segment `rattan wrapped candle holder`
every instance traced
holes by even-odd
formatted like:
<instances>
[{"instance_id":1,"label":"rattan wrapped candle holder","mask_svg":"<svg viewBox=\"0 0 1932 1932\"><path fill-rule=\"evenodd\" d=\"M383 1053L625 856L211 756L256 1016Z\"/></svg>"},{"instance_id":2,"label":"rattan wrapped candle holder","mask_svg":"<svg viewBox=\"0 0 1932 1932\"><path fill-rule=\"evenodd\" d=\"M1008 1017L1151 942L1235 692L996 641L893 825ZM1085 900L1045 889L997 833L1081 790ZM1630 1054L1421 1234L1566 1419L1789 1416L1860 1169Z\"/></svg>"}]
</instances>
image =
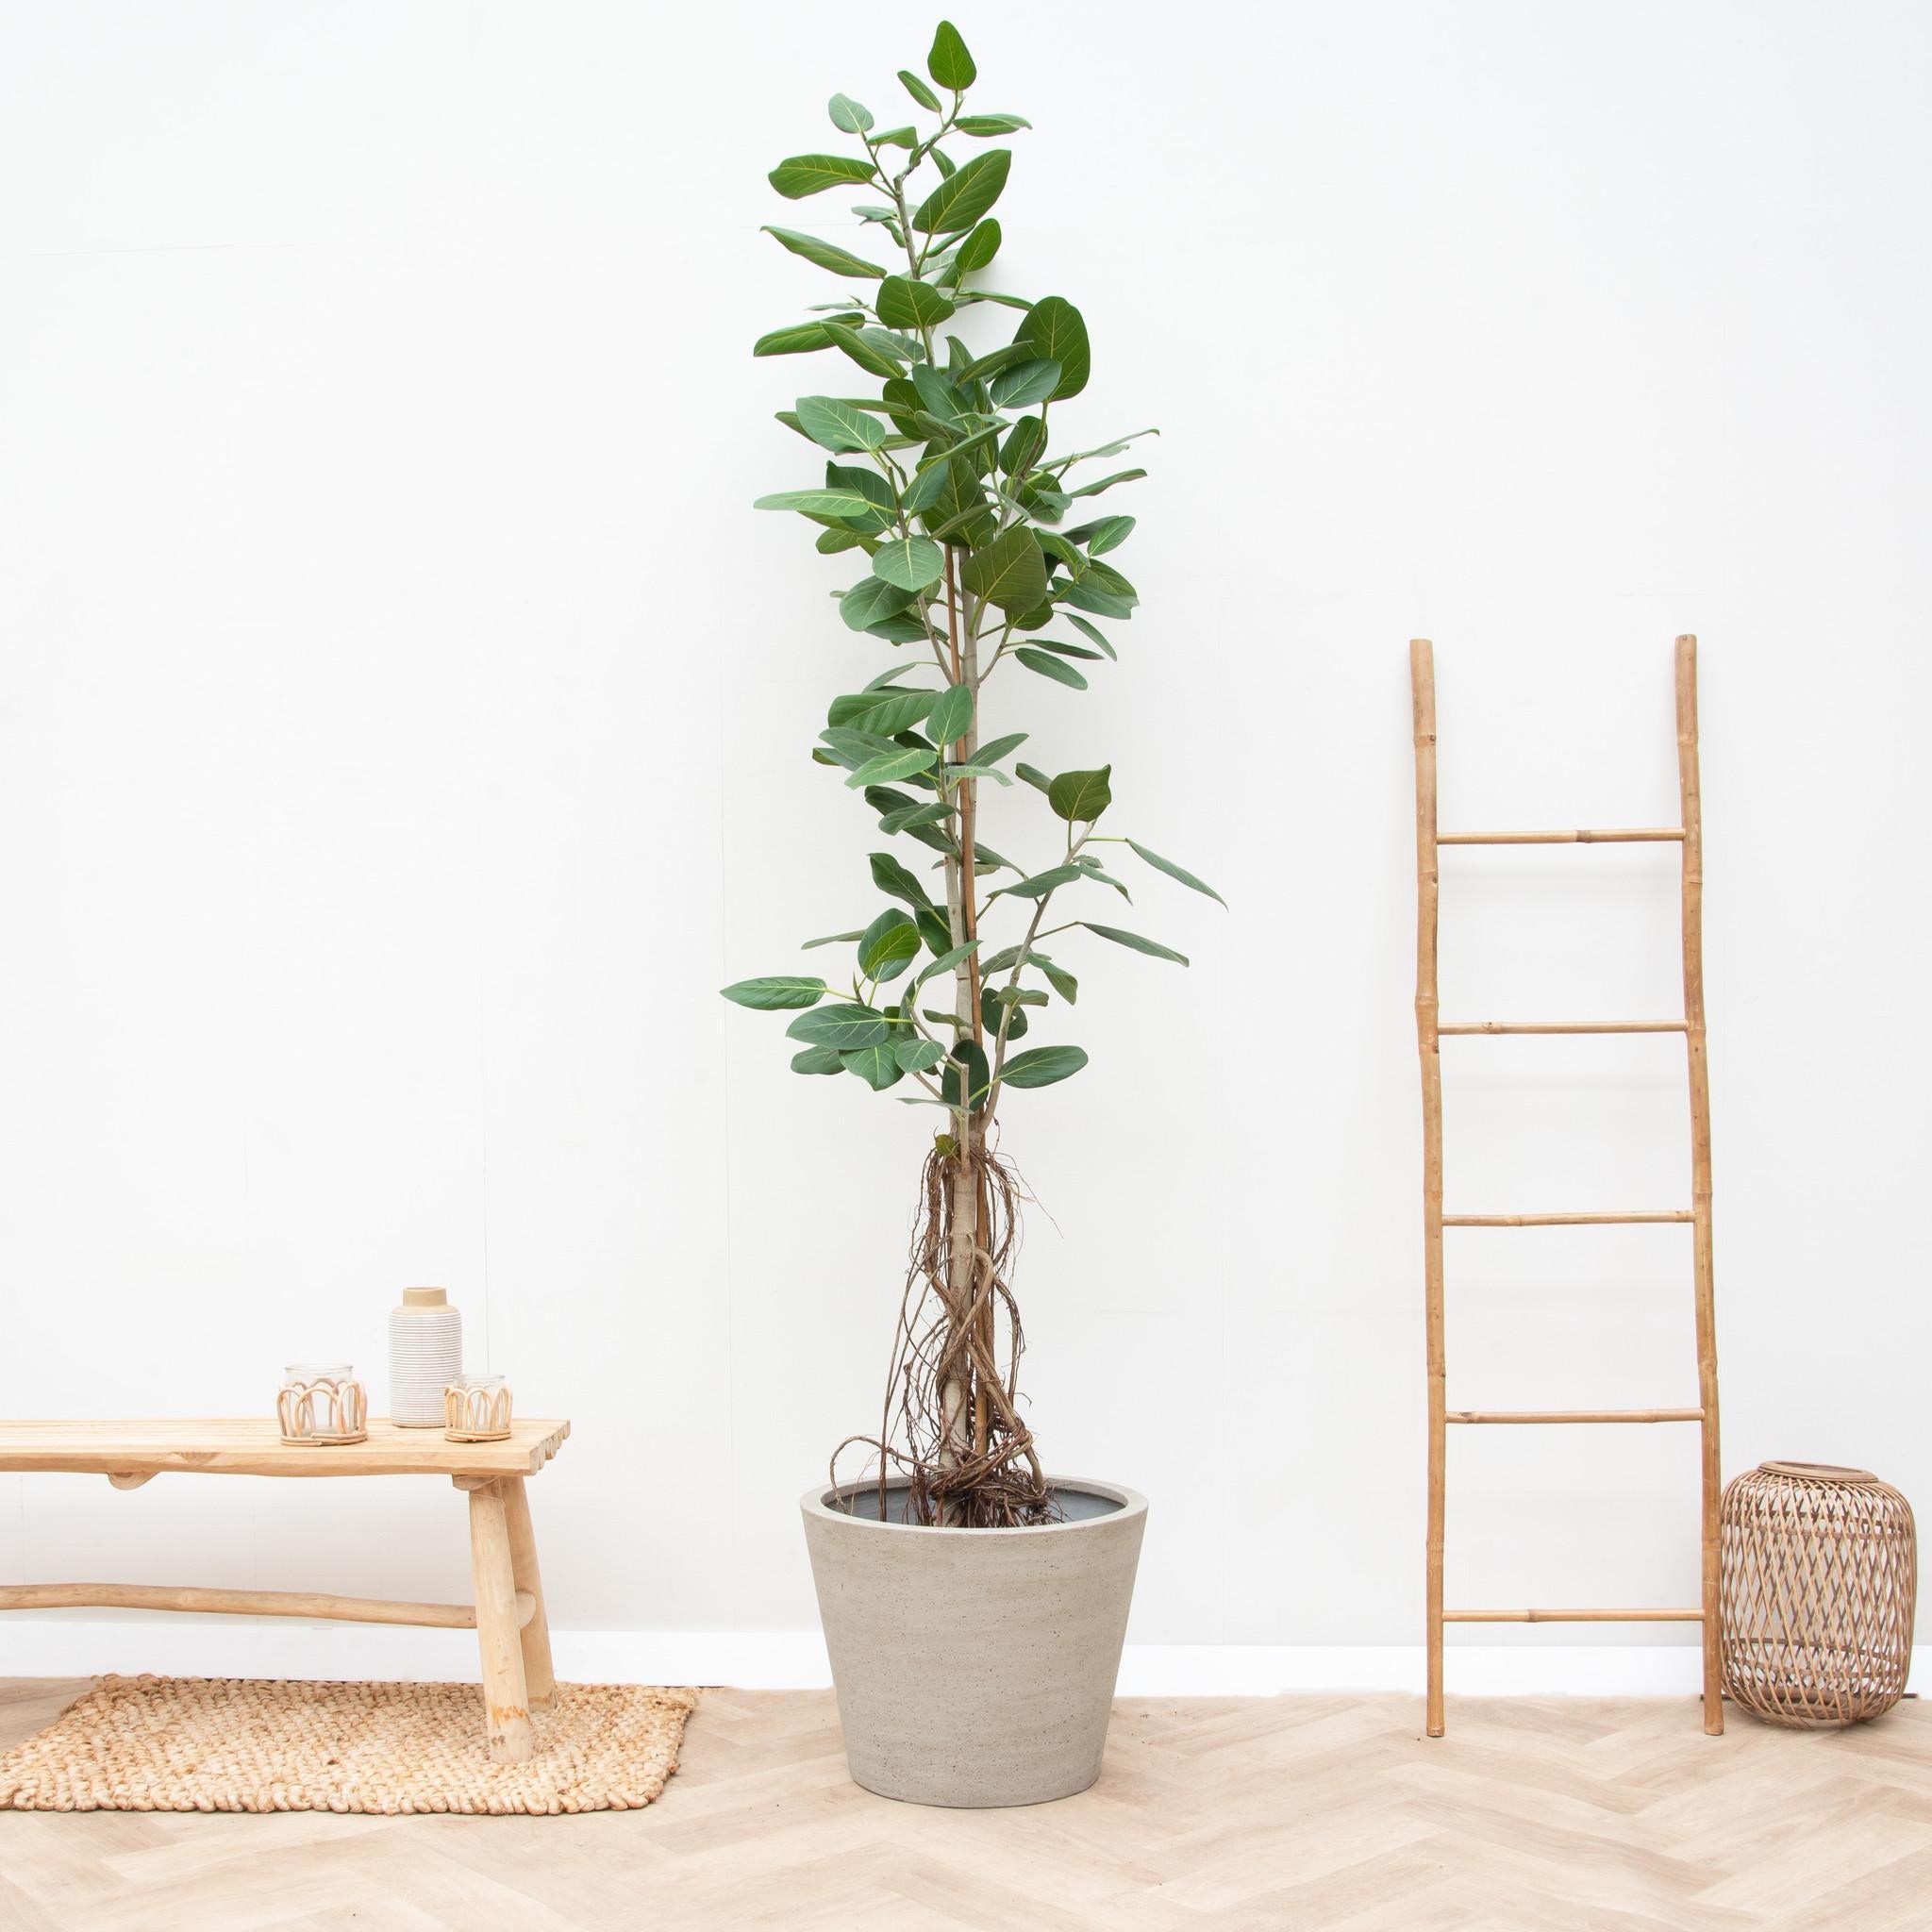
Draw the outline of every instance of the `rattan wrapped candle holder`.
<instances>
[{"instance_id":1,"label":"rattan wrapped candle holder","mask_svg":"<svg viewBox=\"0 0 1932 1932\"><path fill-rule=\"evenodd\" d=\"M1904 1695L1911 1654L1917 1577L1915 1530L1911 1509L1903 1494L1867 1471L1774 1460L1733 1479L1724 1493L1721 1515L1721 1644L1724 1688L1735 1702L1770 1722L1797 1726L1845 1725L1880 1716Z\"/></svg>"},{"instance_id":2,"label":"rattan wrapped candle holder","mask_svg":"<svg viewBox=\"0 0 1932 1932\"><path fill-rule=\"evenodd\" d=\"M283 1441L291 1444L347 1445L367 1440L367 1402L363 1385L355 1378L351 1364L289 1364L277 1400L277 1417Z\"/></svg>"}]
</instances>

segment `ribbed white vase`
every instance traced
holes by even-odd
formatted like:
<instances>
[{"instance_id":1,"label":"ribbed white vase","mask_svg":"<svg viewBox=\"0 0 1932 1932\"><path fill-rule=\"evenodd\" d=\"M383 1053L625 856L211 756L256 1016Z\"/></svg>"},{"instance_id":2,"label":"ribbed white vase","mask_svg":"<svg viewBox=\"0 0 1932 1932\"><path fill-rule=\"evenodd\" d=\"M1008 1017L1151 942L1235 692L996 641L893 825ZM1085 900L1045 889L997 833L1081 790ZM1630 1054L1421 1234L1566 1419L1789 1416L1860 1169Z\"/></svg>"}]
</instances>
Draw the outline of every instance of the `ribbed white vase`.
<instances>
[{"instance_id":1,"label":"ribbed white vase","mask_svg":"<svg viewBox=\"0 0 1932 1932\"><path fill-rule=\"evenodd\" d=\"M389 1319L390 1375L390 1418L395 1424L411 1427L443 1427L445 1420L445 1388L462 1374L462 1328L460 1311L449 1304L444 1288L405 1288L402 1305L391 1310Z\"/></svg>"}]
</instances>

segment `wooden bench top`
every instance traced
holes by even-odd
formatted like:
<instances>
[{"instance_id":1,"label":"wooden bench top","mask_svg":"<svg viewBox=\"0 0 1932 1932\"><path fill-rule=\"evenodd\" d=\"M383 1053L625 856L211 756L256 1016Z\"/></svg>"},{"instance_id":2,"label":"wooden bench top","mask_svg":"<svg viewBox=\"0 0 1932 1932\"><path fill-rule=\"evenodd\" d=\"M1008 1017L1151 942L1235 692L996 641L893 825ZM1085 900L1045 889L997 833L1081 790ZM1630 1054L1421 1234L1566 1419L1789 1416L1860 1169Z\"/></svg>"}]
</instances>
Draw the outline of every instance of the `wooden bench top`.
<instances>
[{"instance_id":1,"label":"wooden bench top","mask_svg":"<svg viewBox=\"0 0 1932 1932\"><path fill-rule=\"evenodd\" d=\"M346 1445L286 1444L272 1418L122 1420L0 1421L0 1472L77 1473L144 1476L166 1473L208 1473L295 1477L413 1474L493 1477L535 1475L553 1456L571 1431L568 1420L516 1419L508 1440L479 1443L450 1443L440 1428L408 1428L372 1418L366 1441Z\"/></svg>"}]
</instances>

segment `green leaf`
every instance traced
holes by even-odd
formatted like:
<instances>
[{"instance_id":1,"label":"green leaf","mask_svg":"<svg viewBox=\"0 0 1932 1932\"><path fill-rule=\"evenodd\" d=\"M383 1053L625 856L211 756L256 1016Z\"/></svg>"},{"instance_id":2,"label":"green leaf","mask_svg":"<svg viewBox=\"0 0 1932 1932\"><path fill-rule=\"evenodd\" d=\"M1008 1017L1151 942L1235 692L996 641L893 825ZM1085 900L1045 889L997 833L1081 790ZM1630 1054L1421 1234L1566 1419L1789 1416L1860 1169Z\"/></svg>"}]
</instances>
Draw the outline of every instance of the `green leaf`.
<instances>
[{"instance_id":1,"label":"green leaf","mask_svg":"<svg viewBox=\"0 0 1932 1932\"><path fill-rule=\"evenodd\" d=\"M1001 471L1010 477L1034 466L1046 447L1047 435L1043 420L1038 415L1025 415L1016 423L999 453L998 460ZM1053 549L1056 545L1048 540L1053 533L1041 532L1038 537L1043 548Z\"/></svg>"},{"instance_id":2,"label":"green leaf","mask_svg":"<svg viewBox=\"0 0 1932 1932\"><path fill-rule=\"evenodd\" d=\"M978 1111L983 1107L991 1087L991 1070L983 1050L970 1036L955 1041L941 1082L942 1096L955 1108L961 1106L960 1074L963 1068L966 1075L966 1091L963 1104L972 1111Z\"/></svg>"},{"instance_id":3,"label":"green leaf","mask_svg":"<svg viewBox=\"0 0 1932 1932\"><path fill-rule=\"evenodd\" d=\"M962 682L950 687L935 704L926 720L926 732L936 744L946 747L956 741L970 725L974 712L974 693L970 685Z\"/></svg>"},{"instance_id":4,"label":"green leaf","mask_svg":"<svg viewBox=\"0 0 1932 1932\"><path fill-rule=\"evenodd\" d=\"M985 219L974 227L959 245L955 260L955 269L959 273L971 273L989 265L996 257L1002 242L1002 229L996 219Z\"/></svg>"},{"instance_id":5,"label":"green leaf","mask_svg":"<svg viewBox=\"0 0 1932 1932\"><path fill-rule=\"evenodd\" d=\"M889 853L875 853L868 856L874 884L889 895L902 900L916 909L931 907L929 895L914 874Z\"/></svg>"},{"instance_id":6,"label":"green leaf","mask_svg":"<svg viewBox=\"0 0 1932 1932\"><path fill-rule=\"evenodd\" d=\"M1111 803L1110 765L1094 770L1066 772L1053 778L1048 793L1050 806L1057 815L1070 824L1096 822Z\"/></svg>"},{"instance_id":7,"label":"green leaf","mask_svg":"<svg viewBox=\"0 0 1932 1932\"><path fill-rule=\"evenodd\" d=\"M741 981L721 990L724 997L744 1007L758 1010L774 1010L814 1007L827 990L823 979L790 976L770 976Z\"/></svg>"},{"instance_id":8,"label":"green leaf","mask_svg":"<svg viewBox=\"0 0 1932 1932\"><path fill-rule=\"evenodd\" d=\"M1004 787L1010 786L1011 781L1008 774L991 763L973 762L947 765L942 766L942 774L946 784L951 785L962 780L991 777ZM974 845L976 854L984 849Z\"/></svg>"},{"instance_id":9,"label":"green leaf","mask_svg":"<svg viewBox=\"0 0 1932 1932\"><path fill-rule=\"evenodd\" d=\"M1002 1084L1024 1089L1049 1086L1070 1077L1089 1064L1088 1055L1076 1045L1031 1048L1008 1060L1001 1075Z\"/></svg>"},{"instance_id":10,"label":"green leaf","mask_svg":"<svg viewBox=\"0 0 1932 1932\"><path fill-rule=\"evenodd\" d=\"M1091 931L1114 942L1154 958L1167 960L1186 966L1190 963L1185 956L1145 937L1120 929L1087 922L1080 922Z\"/></svg>"},{"instance_id":11,"label":"green leaf","mask_svg":"<svg viewBox=\"0 0 1932 1932\"><path fill-rule=\"evenodd\" d=\"M880 330L869 330L835 322L827 327L827 342L840 350L868 374L884 378L891 378L900 374L903 356L888 354L879 346L875 339L884 337L888 341L896 341Z\"/></svg>"},{"instance_id":12,"label":"green leaf","mask_svg":"<svg viewBox=\"0 0 1932 1932\"><path fill-rule=\"evenodd\" d=\"M847 1004L821 1008L801 1014L787 1027L787 1036L810 1045L835 1047L841 1051L854 1050L884 1041L891 1031L885 1020L872 1008L860 1005Z\"/></svg>"},{"instance_id":13,"label":"green leaf","mask_svg":"<svg viewBox=\"0 0 1932 1932\"><path fill-rule=\"evenodd\" d=\"M803 1074L835 1074L843 1071L842 1060L838 1049L827 1046L808 1047L792 1057L790 1064L793 1072Z\"/></svg>"},{"instance_id":14,"label":"green leaf","mask_svg":"<svg viewBox=\"0 0 1932 1932\"><path fill-rule=\"evenodd\" d=\"M939 112L942 110L941 101L919 76L907 70L899 70L897 76L908 93L918 105L928 111Z\"/></svg>"},{"instance_id":15,"label":"green leaf","mask_svg":"<svg viewBox=\"0 0 1932 1932\"><path fill-rule=\"evenodd\" d=\"M882 982L896 977L918 954L920 941L917 926L909 915L893 908L879 914L860 938L858 954L859 969L867 978Z\"/></svg>"},{"instance_id":16,"label":"green leaf","mask_svg":"<svg viewBox=\"0 0 1932 1932\"><path fill-rule=\"evenodd\" d=\"M941 952L912 981L910 990L915 991L929 980L954 971L958 965L978 950L981 941L974 940Z\"/></svg>"},{"instance_id":17,"label":"green leaf","mask_svg":"<svg viewBox=\"0 0 1932 1932\"><path fill-rule=\"evenodd\" d=\"M974 755L976 763L986 766L993 765L1025 741L1029 734L1024 731L1006 735L977 747Z\"/></svg>"},{"instance_id":18,"label":"green leaf","mask_svg":"<svg viewBox=\"0 0 1932 1932\"><path fill-rule=\"evenodd\" d=\"M990 138L1030 128L1032 124L1022 117L1008 113L986 113L958 116L953 125L958 130L975 138Z\"/></svg>"},{"instance_id":19,"label":"green leaf","mask_svg":"<svg viewBox=\"0 0 1932 1932\"><path fill-rule=\"evenodd\" d=\"M863 936L859 930L851 930L835 934L824 936L806 942L802 945L801 950L812 950L828 944L856 941Z\"/></svg>"},{"instance_id":20,"label":"green leaf","mask_svg":"<svg viewBox=\"0 0 1932 1932\"><path fill-rule=\"evenodd\" d=\"M1010 150L995 149L974 158L939 184L914 213L913 227L924 233L952 233L970 229L986 215L998 199L1006 184L1011 162Z\"/></svg>"},{"instance_id":21,"label":"green leaf","mask_svg":"<svg viewBox=\"0 0 1932 1932\"><path fill-rule=\"evenodd\" d=\"M1038 544L1025 525L1017 525L989 545L972 553L960 573L966 589L1008 612L1027 613L1048 596L1045 566Z\"/></svg>"},{"instance_id":22,"label":"green leaf","mask_svg":"<svg viewBox=\"0 0 1932 1932\"><path fill-rule=\"evenodd\" d=\"M1047 774L1027 763L1021 762L1015 765L1015 775L1043 793L1050 791L1050 781Z\"/></svg>"},{"instance_id":23,"label":"green leaf","mask_svg":"<svg viewBox=\"0 0 1932 1932\"><path fill-rule=\"evenodd\" d=\"M863 133L874 126L874 116L860 104L841 92L833 95L828 104L828 112L833 125L841 131L849 133Z\"/></svg>"},{"instance_id":24,"label":"green leaf","mask_svg":"<svg viewBox=\"0 0 1932 1932\"><path fill-rule=\"evenodd\" d=\"M1038 952L1029 954L1029 962L1037 966L1061 998L1071 1005L1077 1003L1078 984L1076 976L1061 968Z\"/></svg>"},{"instance_id":25,"label":"green leaf","mask_svg":"<svg viewBox=\"0 0 1932 1932\"><path fill-rule=\"evenodd\" d=\"M1069 612L1064 613L1067 622L1091 640L1104 656L1110 660L1117 658L1117 653L1107 638L1094 625L1076 615Z\"/></svg>"},{"instance_id":26,"label":"green leaf","mask_svg":"<svg viewBox=\"0 0 1932 1932\"><path fill-rule=\"evenodd\" d=\"M948 458L943 456L926 463L916 474L902 494L901 507L907 515L916 515L925 511L940 500L946 488Z\"/></svg>"},{"instance_id":27,"label":"green leaf","mask_svg":"<svg viewBox=\"0 0 1932 1932\"><path fill-rule=\"evenodd\" d=\"M938 753L928 748L897 751L874 758L852 773L845 781L848 789L858 789L866 785L885 783L928 770L936 761Z\"/></svg>"},{"instance_id":28,"label":"green leaf","mask_svg":"<svg viewBox=\"0 0 1932 1932\"><path fill-rule=\"evenodd\" d=\"M924 328L947 320L955 313L954 305L941 291L927 283L903 275L886 275L876 294L876 310L881 323L892 327Z\"/></svg>"},{"instance_id":29,"label":"green leaf","mask_svg":"<svg viewBox=\"0 0 1932 1932\"><path fill-rule=\"evenodd\" d=\"M939 544L922 536L890 538L872 558L874 575L903 590L915 593L939 580L943 571L943 554Z\"/></svg>"},{"instance_id":30,"label":"green leaf","mask_svg":"<svg viewBox=\"0 0 1932 1932\"><path fill-rule=\"evenodd\" d=\"M1095 495L1105 491L1117 484L1143 478L1148 473L1142 468L1136 468L1113 474L1097 481L1065 492L1072 498Z\"/></svg>"},{"instance_id":31,"label":"green leaf","mask_svg":"<svg viewBox=\"0 0 1932 1932\"><path fill-rule=\"evenodd\" d=\"M753 508L765 510L794 511L814 515L864 519L874 515L875 506L861 492L843 489L825 488L795 491L776 493L755 500Z\"/></svg>"},{"instance_id":32,"label":"green leaf","mask_svg":"<svg viewBox=\"0 0 1932 1932\"><path fill-rule=\"evenodd\" d=\"M789 158L771 172L768 178L777 192L789 199L805 198L839 185L873 181L874 173L871 162L841 156L814 154Z\"/></svg>"},{"instance_id":33,"label":"green leaf","mask_svg":"<svg viewBox=\"0 0 1932 1932\"><path fill-rule=\"evenodd\" d=\"M855 1074L875 1091L882 1091L896 1084L904 1075L896 1058L896 1050L892 1045L883 1042L841 1055L844 1071Z\"/></svg>"},{"instance_id":34,"label":"green leaf","mask_svg":"<svg viewBox=\"0 0 1932 1932\"><path fill-rule=\"evenodd\" d=\"M830 346L827 329L824 324L811 323L786 326L759 337L752 351L754 358L806 353Z\"/></svg>"},{"instance_id":35,"label":"green leaf","mask_svg":"<svg viewBox=\"0 0 1932 1932\"><path fill-rule=\"evenodd\" d=\"M879 828L890 835L941 824L950 817L950 808L941 802L931 801L923 804L908 802L905 807L883 813L879 821ZM868 793L868 803L872 793L885 788L871 788Z\"/></svg>"},{"instance_id":36,"label":"green leaf","mask_svg":"<svg viewBox=\"0 0 1932 1932\"><path fill-rule=\"evenodd\" d=\"M1090 555L1096 558L1117 547L1126 540L1136 526L1137 519L1130 515L1120 515L1103 519L1095 525L1087 540L1087 545Z\"/></svg>"},{"instance_id":37,"label":"green leaf","mask_svg":"<svg viewBox=\"0 0 1932 1932\"><path fill-rule=\"evenodd\" d=\"M1011 1016L1007 1024L1006 1039L1010 1043L1024 1037L1028 1028L1027 1017L1019 1005L1020 995L1015 991L1009 999L1007 990L983 987L981 996L981 1015L983 1031L995 1036L1000 1030L1003 1006L1011 1006ZM1044 995L1035 994L1036 1003L1043 1003Z\"/></svg>"},{"instance_id":38,"label":"green leaf","mask_svg":"<svg viewBox=\"0 0 1932 1932\"><path fill-rule=\"evenodd\" d=\"M949 21L941 20L927 58L927 72L938 85L958 92L971 86L976 77L976 67L958 31ZM936 101L930 104L935 109L939 106Z\"/></svg>"},{"instance_id":39,"label":"green leaf","mask_svg":"<svg viewBox=\"0 0 1932 1932\"><path fill-rule=\"evenodd\" d=\"M1085 869L1070 863L1055 867L1003 889L1007 894L1030 899L1041 898L1060 887L1087 876Z\"/></svg>"},{"instance_id":40,"label":"green leaf","mask_svg":"<svg viewBox=\"0 0 1932 1932\"><path fill-rule=\"evenodd\" d=\"M886 441L886 431L874 415L844 400L823 396L806 396L797 400L796 411L802 429L812 441L836 453L875 450Z\"/></svg>"},{"instance_id":41,"label":"green leaf","mask_svg":"<svg viewBox=\"0 0 1932 1932\"><path fill-rule=\"evenodd\" d=\"M923 908L915 912L915 920L927 949L937 957L944 957L954 945L952 934L946 920L935 910Z\"/></svg>"},{"instance_id":42,"label":"green leaf","mask_svg":"<svg viewBox=\"0 0 1932 1932\"><path fill-rule=\"evenodd\" d=\"M1084 675L1057 656L1032 647L1020 647L1013 653L1020 663L1034 672L1075 690L1088 689L1088 681Z\"/></svg>"},{"instance_id":43,"label":"green leaf","mask_svg":"<svg viewBox=\"0 0 1932 1932\"><path fill-rule=\"evenodd\" d=\"M1181 866L1153 852L1133 840L1128 838L1127 842L1132 850L1145 862L1192 890L1215 900L1225 907L1226 903L1220 894L1204 881Z\"/></svg>"},{"instance_id":44,"label":"green leaf","mask_svg":"<svg viewBox=\"0 0 1932 1932\"><path fill-rule=\"evenodd\" d=\"M1015 341L1028 343L1036 356L1059 362L1063 374L1051 394L1055 401L1075 395L1085 388L1091 373L1091 350L1087 331L1080 311L1063 298L1050 295L1034 304L1015 335Z\"/></svg>"},{"instance_id":45,"label":"green leaf","mask_svg":"<svg viewBox=\"0 0 1932 1932\"><path fill-rule=\"evenodd\" d=\"M805 234L767 225L763 231L773 236L789 251L838 275L858 278L880 279L887 275L884 269L831 243Z\"/></svg>"},{"instance_id":46,"label":"green leaf","mask_svg":"<svg viewBox=\"0 0 1932 1932\"><path fill-rule=\"evenodd\" d=\"M1002 371L993 377L989 389L993 401L1002 408L1023 408L1049 399L1057 393L1063 377L1062 365L1057 360L1034 358L1020 362Z\"/></svg>"},{"instance_id":47,"label":"green leaf","mask_svg":"<svg viewBox=\"0 0 1932 1932\"><path fill-rule=\"evenodd\" d=\"M937 1041L925 1039L915 1039L900 1042L895 1049L895 1058L900 1068L907 1072L927 1071L945 1058L945 1051Z\"/></svg>"},{"instance_id":48,"label":"green leaf","mask_svg":"<svg viewBox=\"0 0 1932 1932\"><path fill-rule=\"evenodd\" d=\"M1123 597L1103 587L1084 580L1067 583L1058 593L1064 602L1099 615L1124 620L1130 619L1135 600Z\"/></svg>"},{"instance_id":49,"label":"green leaf","mask_svg":"<svg viewBox=\"0 0 1932 1932\"><path fill-rule=\"evenodd\" d=\"M861 631L882 619L892 616L908 608L913 601L915 593L879 578L868 576L848 590L841 599L841 615L849 628Z\"/></svg>"}]
</instances>

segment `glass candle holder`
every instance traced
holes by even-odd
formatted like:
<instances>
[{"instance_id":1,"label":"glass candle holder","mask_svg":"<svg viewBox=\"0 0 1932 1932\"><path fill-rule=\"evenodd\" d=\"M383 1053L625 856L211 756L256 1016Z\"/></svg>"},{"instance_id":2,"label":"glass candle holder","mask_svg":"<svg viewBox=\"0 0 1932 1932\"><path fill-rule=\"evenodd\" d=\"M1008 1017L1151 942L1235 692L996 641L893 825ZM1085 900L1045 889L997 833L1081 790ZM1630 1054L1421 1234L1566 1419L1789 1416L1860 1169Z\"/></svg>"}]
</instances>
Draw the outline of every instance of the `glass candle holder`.
<instances>
[{"instance_id":1,"label":"glass candle holder","mask_svg":"<svg viewBox=\"0 0 1932 1932\"><path fill-rule=\"evenodd\" d=\"M445 1438L451 1441L471 1442L503 1440L510 1434L512 1393L506 1380L499 1375L463 1376L448 1384L445 1390Z\"/></svg>"},{"instance_id":2,"label":"glass candle holder","mask_svg":"<svg viewBox=\"0 0 1932 1932\"><path fill-rule=\"evenodd\" d=\"M292 1363L286 1367L277 1403L277 1415L283 1441L292 1443L340 1444L362 1441L367 1437L367 1402L364 1388L355 1377L351 1363Z\"/></svg>"}]
</instances>

